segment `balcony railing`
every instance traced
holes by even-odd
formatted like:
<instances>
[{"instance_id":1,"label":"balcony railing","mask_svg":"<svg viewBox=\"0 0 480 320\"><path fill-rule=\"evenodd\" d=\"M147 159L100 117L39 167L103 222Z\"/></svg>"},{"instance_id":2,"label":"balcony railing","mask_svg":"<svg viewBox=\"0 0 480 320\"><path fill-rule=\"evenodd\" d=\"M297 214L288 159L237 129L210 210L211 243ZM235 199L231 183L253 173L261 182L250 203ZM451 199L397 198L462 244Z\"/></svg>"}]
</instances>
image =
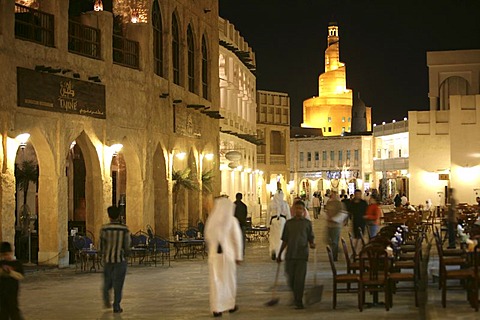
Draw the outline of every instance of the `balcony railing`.
<instances>
[{"instance_id":1,"label":"balcony railing","mask_svg":"<svg viewBox=\"0 0 480 320\"><path fill-rule=\"evenodd\" d=\"M70 20L69 22L68 39L68 48L69 52L78 54L97 59L100 59L100 30L96 28L90 27L74 21Z\"/></svg>"},{"instance_id":2,"label":"balcony railing","mask_svg":"<svg viewBox=\"0 0 480 320\"><path fill-rule=\"evenodd\" d=\"M53 15L18 4L15 4L15 37L20 39L37 43L45 46L54 47L54 17Z\"/></svg>"},{"instance_id":3,"label":"balcony railing","mask_svg":"<svg viewBox=\"0 0 480 320\"><path fill-rule=\"evenodd\" d=\"M257 163L259 163L264 164L265 162L265 154L258 154L257 152Z\"/></svg>"},{"instance_id":4,"label":"balcony railing","mask_svg":"<svg viewBox=\"0 0 480 320\"><path fill-rule=\"evenodd\" d=\"M135 41L129 40L122 36L118 35L113 35L113 63L117 64L132 68L139 69L139 43Z\"/></svg>"},{"instance_id":5,"label":"balcony railing","mask_svg":"<svg viewBox=\"0 0 480 320\"><path fill-rule=\"evenodd\" d=\"M286 164L286 156L284 155L277 155L271 154L270 157L270 164ZM308 167L308 163L307 161L307 165ZM301 164L303 164L302 162Z\"/></svg>"}]
</instances>

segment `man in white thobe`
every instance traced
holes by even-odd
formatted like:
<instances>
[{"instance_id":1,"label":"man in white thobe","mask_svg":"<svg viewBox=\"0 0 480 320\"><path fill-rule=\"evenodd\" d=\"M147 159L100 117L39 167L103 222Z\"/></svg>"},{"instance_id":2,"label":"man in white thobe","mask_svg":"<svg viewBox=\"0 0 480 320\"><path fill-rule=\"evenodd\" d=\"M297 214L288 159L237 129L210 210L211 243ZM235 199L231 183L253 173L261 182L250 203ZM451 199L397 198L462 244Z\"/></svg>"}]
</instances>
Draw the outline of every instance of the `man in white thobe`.
<instances>
[{"instance_id":1,"label":"man in white thobe","mask_svg":"<svg viewBox=\"0 0 480 320\"><path fill-rule=\"evenodd\" d=\"M287 202L284 199L284 195L282 191L283 190L279 190L274 196L267 209L267 223L270 227L269 238L269 252L272 260L276 260L282 242L281 238L286 221L290 219L291 217L290 209Z\"/></svg>"},{"instance_id":2,"label":"man in white thobe","mask_svg":"<svg viewBox=\"0 0 480 320\"><path fill-rule=\"evenodd\" d=\"M234 216L235 207L233 203L226 198L222 197L215 200L214 206L205 226L205 239L208 250L209 278L210 290L210 308L215 317L220 317L224 311L234 312L238 310L235 302L236 296L236 265L240 263L243 259L243 247L242 234L238 222Z\"/></svg>"}]
</instances>

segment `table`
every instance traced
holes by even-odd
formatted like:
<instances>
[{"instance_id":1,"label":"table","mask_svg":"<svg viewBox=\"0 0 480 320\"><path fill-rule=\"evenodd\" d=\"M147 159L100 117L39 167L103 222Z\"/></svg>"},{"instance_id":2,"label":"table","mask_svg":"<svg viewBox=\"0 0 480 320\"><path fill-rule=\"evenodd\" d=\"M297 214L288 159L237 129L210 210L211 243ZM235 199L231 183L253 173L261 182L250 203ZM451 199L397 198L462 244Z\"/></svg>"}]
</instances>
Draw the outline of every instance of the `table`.
<instances>
[{"instance_id":1,"label":"table","mask_svg":"<svg viewBox=\"0 0 480 320\"><path fill-rule=\"evenodd\" d=\"M173 239L168 241L171 243L175 249L174 259L177 259L177 257L185 256L188 259L192 258L196 258L197 254L201 254L203 259L206 255L205 246L205 242L203 238L188 238L179 240Z\"/></svg>"},{"instance_id":2,"label":"table","mask_svg":"<svg viewBox=\"0 0 480 320\"><path fill-rule=\"evenodd\" d=\"M249 241L253 241L258 240L262 241L264 240L268 240L269 236L269 228L265 226L254 226L252 227L247 229L246 232L246 236L248 240Z\"/></svg>"},{"instance_id":3,"label":"table","mask_svg":"<svg viewBox=\"0 0 480 320\"><path fill-rule=\"evenodd\" d=\"M89 270L90 271L97 271L97 265L100 270L99 257L98 253L96 249L85 248L81 250L81 270L86 271L88 266L88 261L91 260L92 264Z\"/></svg>"}]
</instances>

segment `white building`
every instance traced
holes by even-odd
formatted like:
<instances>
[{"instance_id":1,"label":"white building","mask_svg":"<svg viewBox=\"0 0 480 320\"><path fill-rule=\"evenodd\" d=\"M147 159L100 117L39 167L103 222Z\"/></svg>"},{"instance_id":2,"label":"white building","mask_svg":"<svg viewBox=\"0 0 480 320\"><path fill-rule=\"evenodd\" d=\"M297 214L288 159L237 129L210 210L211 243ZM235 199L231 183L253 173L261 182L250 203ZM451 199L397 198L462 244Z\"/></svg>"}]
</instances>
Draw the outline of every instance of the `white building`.
<instances>
[{"instance_id":1,"label":"white building","mask_svg":"<svg viewBox=\"0 0 480 320\"><path fill-rule=\"evenodd\" d=\"M254 74L255 68L255 56L248 44L231 23L219 17L219 37L220 41L219 54L220 113L225 118L220 121L220 159L221 181L221 193L227 195L234 201L236 192L244 193L244 201L247 205L251 214L258 213L258 201L256 192L257 178L260 174L256 168L256 78Z\"/></svg>"},{"instance_id":2,"label":"white building","mask_svg":"<svg viewBox=\"0 0 480 320\"><path fill-rule=\"evenodd\" d=\"M374 181L379 190L383 200L387 198L394 198L397 193L401 194L405 193L408 197L409 170L409 144L408 121L406 118L402 121L395 121L374 126L373 130L374 142L374 149L373 160L375 175Z\"/></svg>"},{"instance_id":3,"label":"white building","mask_svg":"<svg viewBox=\"0 0 480 320\"><path fill-rule=\"evenodd\" d=\"M288 186L290 171L289 155L290 143L290 99L287 93L258 90L257 95L257 137L264 142L257 147L257 169L264 173L258 181L257 190L259 202L262 206L262 210L266 209L271 196L279 188L285 191L289 191Z\"/></svg>"},{"instance_id":4,"label":"white building","mask_svg":"<svg viewBox=\"0 0 480 320\"><path fill-rule=\"evenodd\" d=\"M461 50L455 51L427 52L427 62L429 69L429 89L430 111L409 111L409 170L412 178L410 182L410 194L411 202L415 204L422 203L427 199L432 199L435 205L441 205L445 203L448 187L456 188L456 196L459 202L473 203L480 190L480 50Z\"/></svg>"},{"instance_id":5,"label":"white building","mask_svg":"<svg viewBox=\"0 0 480 320\"><path fill-rule=\"evenodd\" d=\"M372 187L373 177L373 167L372 156L373 140L372 136L364 135L357 136L323 137L299 137L290 139L290 151L291 177L293 177L293 194L301 196L305 195L310 200L314 192L319 191L323 194L329 189L341 193L344 191L349 194L353 193L356 188L367 191Z\"/></svg>"}]
</instances>

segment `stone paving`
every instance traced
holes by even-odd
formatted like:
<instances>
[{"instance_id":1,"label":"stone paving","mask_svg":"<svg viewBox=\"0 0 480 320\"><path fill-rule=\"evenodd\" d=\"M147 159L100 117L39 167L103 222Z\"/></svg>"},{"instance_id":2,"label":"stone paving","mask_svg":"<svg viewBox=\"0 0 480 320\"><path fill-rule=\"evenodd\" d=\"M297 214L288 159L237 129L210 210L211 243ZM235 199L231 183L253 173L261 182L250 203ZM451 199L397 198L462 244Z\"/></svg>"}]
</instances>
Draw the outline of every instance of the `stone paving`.
<instances>
[{"instance_id":1,"label":"stone paving","mask_svg":"<svg viewBox=\"0 0 480 320\"><path fill-rule=\"evenodd\" d=\"M214 319L209 311L208 294L208 269L207 260L199 257L193 260L181 259L172 262L171 267L163 266L145 266L135 265L129 268L126 280L122 305L124 312L120 314L113 314L111 309L103 309L101 297L102 272L92 273L79 273L73 268L44 270L30 273L21 285L20 306L26 319L199 319ZM398 292L394 297L394 307L388 312L382 307L365 309L361 314L357 309L357 294L339 294L337 310L332 310L332 289L331 272L326 255L322 220L315 220L314 229L317 238L318 258L318 282L325 286L322 301L303 310L294 310L290 303L291 299L283 275L279 288L280 301L278 305L270 307L263 305L272 298L271 291L276 265L268 256L268 242L253 242L247 244L245 261L238 269L238 290L237 303L240 309L236 314L223 313L223 319L330 319L336 317L343 319L480 319L480 313L476 313L467 303L464 293L452 291L447 292L448 304L446 309L441 308L439 287L429 279L427 294L420 294L422 302L419 308L414 307L414 300L412 292ZM314 259L310 259L306 284L308 289L313 285ZM432 249L432 256L428 269L435 269L435 253ZM340 256L337 266L340 272L344 271L345 264ZM346 227L341 236L347 238Z\"/></svg>"}]
</instances>

